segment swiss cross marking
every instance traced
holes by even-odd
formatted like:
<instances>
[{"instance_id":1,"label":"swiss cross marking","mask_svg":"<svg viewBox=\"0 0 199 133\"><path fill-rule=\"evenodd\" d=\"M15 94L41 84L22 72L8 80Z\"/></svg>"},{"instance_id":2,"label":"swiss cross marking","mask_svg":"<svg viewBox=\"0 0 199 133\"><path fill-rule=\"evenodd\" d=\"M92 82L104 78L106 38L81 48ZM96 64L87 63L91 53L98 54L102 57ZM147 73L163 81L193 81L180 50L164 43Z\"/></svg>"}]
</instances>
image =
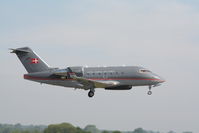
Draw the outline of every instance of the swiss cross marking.
<instances>
[{"instance_id":1,"label":"swiss cross marking","mask_svg":"<svg viewBox=\"0 0 199 133\"><path fill-rule=\"evenodd\" d=\"M31 64L35 64L39 63L39 59L37 58L31 58Z\"/></svg>"}]
</instances>

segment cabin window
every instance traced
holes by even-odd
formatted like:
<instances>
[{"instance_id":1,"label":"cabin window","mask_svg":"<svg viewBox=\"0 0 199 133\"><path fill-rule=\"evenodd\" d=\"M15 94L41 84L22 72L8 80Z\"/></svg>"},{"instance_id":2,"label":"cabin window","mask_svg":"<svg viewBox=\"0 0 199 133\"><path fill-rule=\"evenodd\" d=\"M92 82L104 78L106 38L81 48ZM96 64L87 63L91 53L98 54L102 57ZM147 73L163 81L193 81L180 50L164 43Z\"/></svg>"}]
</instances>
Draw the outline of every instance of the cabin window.
<instances>
[{"instance_id":1,"label":"cabin window","mask_svg":"<svg viewBox=\"0 0 199 133\"><path fill-rule=\"evenodd\" d=\"M151 71L144 69L142 69L138 70L142 73L147 73L151 72Z\"/></svg>"}]
</instances>

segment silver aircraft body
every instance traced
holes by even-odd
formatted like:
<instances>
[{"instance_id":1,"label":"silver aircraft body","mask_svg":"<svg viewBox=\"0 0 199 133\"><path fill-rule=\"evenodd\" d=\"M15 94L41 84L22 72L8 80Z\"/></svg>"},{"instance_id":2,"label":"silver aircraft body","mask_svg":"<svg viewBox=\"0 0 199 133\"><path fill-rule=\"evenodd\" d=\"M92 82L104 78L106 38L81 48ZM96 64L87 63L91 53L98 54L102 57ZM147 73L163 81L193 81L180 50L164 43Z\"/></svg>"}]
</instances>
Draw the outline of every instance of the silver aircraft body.
<instances>
[{"instance_id":1,"label":"silver aircraft body","mask_svg":"<svg viewBox=\"0 0 199 133\"><path fill-rule=\"evenodd\" d=\"M88 95L89 97L93 97L96 88L103 88L107 90L128 90L135 86L149 86L148 96L152 94L151 88L158 86L165 81L161 77L145 68L137 66L126 66L104 67L88 67L76 66L68 67L64 69L54 68L49 67L37 54L28 47L24 47L22 48L12 49L11 53L15 53L18 57L26 69L28 73L24 75L24 79L46 84L55 85L74 88L78 88L86 90L89 90Z\"/></svg>"}]
</instances>

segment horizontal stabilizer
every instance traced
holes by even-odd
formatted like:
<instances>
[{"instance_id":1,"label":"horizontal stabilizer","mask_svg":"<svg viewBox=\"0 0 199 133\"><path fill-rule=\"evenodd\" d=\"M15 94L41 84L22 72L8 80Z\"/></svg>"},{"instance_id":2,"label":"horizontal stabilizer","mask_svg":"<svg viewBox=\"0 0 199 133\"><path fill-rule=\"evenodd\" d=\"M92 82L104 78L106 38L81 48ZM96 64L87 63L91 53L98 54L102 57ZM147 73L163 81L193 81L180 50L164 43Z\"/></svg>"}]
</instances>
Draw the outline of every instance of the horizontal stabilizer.
<instances>
[{"instance_id":1,"label":"horizontal stabilizer","mask_svg":"<svg viewBox=\"0 0 199 133\"><path fill-rule=\"evenodd\" d=\"M19 48L17 49L11 49L13 48L9 49L9 50L13 50L9 53L12 53L23 52L28 53L32 51L30 51Z\"/></svg>"}]
</instances>

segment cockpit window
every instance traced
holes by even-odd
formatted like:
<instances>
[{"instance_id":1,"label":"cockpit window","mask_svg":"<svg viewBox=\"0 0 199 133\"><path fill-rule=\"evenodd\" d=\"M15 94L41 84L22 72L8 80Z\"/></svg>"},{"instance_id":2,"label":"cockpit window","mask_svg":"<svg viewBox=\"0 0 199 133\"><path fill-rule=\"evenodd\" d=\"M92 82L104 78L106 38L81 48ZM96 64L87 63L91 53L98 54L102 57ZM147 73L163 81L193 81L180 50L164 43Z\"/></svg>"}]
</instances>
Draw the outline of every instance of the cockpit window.
<instances>
[{"instance_id":1,"label":"cockpit window","mask_svg":"<svg viewBox=\"0 0 199 133\"><path fill-rule=\"evenodd\" d=\"M140 69L140 71L139 69L140 73L147 73L152 72L146 69Z\"/></svg>"}]
</instances>

